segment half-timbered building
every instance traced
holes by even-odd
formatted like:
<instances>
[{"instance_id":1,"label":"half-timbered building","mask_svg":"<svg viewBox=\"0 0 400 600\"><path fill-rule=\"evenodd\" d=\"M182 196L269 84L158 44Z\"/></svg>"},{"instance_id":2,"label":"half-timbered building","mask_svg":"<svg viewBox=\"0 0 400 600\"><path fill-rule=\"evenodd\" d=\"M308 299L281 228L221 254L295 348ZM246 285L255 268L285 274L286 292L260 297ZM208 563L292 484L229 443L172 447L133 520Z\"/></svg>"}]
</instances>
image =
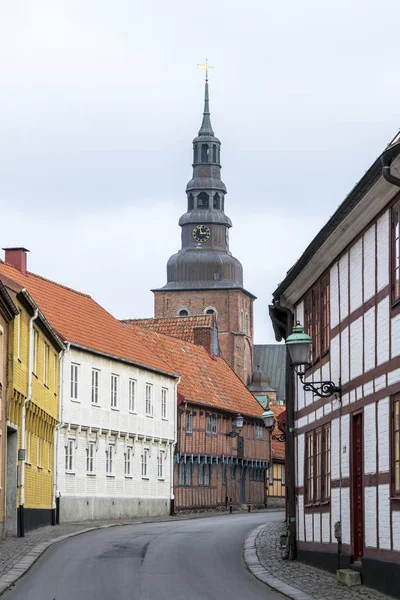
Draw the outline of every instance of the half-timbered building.
<instances>
[{"instance_id":1,"label":"half-timbered building","mask_svg":"<svg viewBox=\"0 0 400 600\"><path fill-rule=\"evenodd\" d=\"M311 367L305 372L305 384L331 380L342 392L323 399L303 389L303 385L291 370L287 387L291 394L287 400L288 424L294 407L295 443L295 502L288 507L295 512L298 558L334 570L337 564L338 547L336 534L341 534L342 550L340 561L342 567L350 566L361 571L364 583L396 596L400 595L400 192L400 143L394 143L375 161L306 250L273 294L274 301L270 311L278 341L288 336L295 321L299 321L312 339Z\"/></svg>"}]
</instances>

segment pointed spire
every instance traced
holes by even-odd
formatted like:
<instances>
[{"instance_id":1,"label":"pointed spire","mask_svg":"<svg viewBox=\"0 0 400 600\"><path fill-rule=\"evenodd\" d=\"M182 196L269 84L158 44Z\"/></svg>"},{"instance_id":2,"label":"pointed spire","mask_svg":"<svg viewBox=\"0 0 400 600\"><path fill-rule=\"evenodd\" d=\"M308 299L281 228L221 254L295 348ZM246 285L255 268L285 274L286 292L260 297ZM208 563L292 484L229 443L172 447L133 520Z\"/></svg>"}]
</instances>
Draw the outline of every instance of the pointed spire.
<instances>
[{"instance_id":1,"label":"pointed spire","mask_svg":"<svg viewBox=\"0 0 400 600\"><path fill-rule=\"evenodd\" d=\"M208 77L206 74L205 91L204 110L203 114L203 118L202 122L201 127L198 133L199 136L215 136L212 127L210 117L209 100Z\"/></svg>"}]
</instances>

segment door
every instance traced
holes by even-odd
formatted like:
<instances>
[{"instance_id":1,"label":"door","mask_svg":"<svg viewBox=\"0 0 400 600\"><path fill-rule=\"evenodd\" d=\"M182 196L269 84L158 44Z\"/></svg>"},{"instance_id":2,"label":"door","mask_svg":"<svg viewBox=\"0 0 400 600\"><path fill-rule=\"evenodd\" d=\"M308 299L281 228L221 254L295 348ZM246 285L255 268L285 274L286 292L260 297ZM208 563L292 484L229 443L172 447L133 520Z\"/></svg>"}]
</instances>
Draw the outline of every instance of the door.
<instances>
[{"instance_id":1,"label":"door","mask_svg":"<svg viewBox=\"0 0 400 600\"><path fill-rule=\"evenodd\" d=\"M240 498L241 504L245 504L246 502L246 485L247 467L243 466L241 472L241 481L240 494Z\"/></svg>"},{"instance_id":2,"label":"door","mask_svg":"<svg viewBox=\"0 0 400 600\"><path fill-rule=\"evenodd\" d=\"M354 562L360 561L364 550L364 508L363 465L363 415L360 413L353 417L352 426L352 505L353 527L353 558Z\"/></svg>"}]
</instances>

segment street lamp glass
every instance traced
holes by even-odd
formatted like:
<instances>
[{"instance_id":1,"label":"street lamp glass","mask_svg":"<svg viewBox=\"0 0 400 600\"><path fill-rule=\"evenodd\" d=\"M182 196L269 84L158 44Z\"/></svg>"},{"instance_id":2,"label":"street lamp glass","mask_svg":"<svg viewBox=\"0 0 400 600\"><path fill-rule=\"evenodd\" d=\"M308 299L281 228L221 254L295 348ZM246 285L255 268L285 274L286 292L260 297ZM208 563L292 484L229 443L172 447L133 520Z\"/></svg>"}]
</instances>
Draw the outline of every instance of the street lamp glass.
<instances>
[{"instance_id":1,"label":"street lamp glass","mask_svg":"<svg viewBox=\"0 0 400 600\"><path fill-rule=\"evenodd\" d=\"M271 432L274 427L274 421L275 421L274 417L274 413L269 409L267 409L262 415L265 427Z\"/></svg>"},{"instance_id":2,"label":"street lamp glass","mask_svg":"<svg viewBox=\"0 0 400 600\"><path fill-rule=\"evenodd\" d=\"M297 321L292 333L286 340L286 345L288 349L291 360L293 366L307 365L310 361L310 351L312 340L308 334L304 333L304 329L301 325L299 321Z\"/></svg>"},{"instance_id":3,"label":"street lamp glass","mask_svg":"<svg viewBox=\"0 0 400 600\"><path fill-rule=\"evenodd\" d=\"M243 428L244 422L243 416L239 413L236 418L236 427L239 431Z\"/></svg>"}]
</instances>

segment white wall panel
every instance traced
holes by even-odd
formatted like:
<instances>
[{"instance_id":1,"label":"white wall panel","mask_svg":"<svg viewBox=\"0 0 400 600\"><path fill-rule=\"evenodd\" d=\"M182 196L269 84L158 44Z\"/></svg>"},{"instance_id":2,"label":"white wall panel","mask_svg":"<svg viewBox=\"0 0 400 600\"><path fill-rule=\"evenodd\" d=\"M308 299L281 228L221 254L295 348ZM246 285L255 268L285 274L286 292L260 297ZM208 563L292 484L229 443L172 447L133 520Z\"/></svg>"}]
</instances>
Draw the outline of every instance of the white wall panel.
<instances>
[{"instance_id":1,"label":"white wall panel","mask_svg":"<svg viewBox=\"0 0 400 600\"><path fill-rule=\"evenodd\" d=\"M362 317L361 317L356 320L350 324L350 379L354 379L362 374L363 362L363 356Z\"/></svg>"},{"instance_id":2,"label":"white wall panel","mask_svg":"<svg viewBox=\"0 0 400 600\"><path fill-rule=\"evenodd\" d=\"M330 324L331 328L336 327L339 323L339 285L339 266L337 262L330 270Z\"/></svg>"},{"instance_id":3,"label":"white wall panel","mask_svg":"<svg viewBox=\"0 0 400 600\"><path fill-rule=\"evenodd\" d=\"M331 479L339 479L340 474L339 471L339 418L334 418L331 423Z\"/></svg>"},{"instance_id":4,"label":"white wall panel","mask_svg":"<svg viewBox=\"0 0 400 600\"><path fill-rule=\"evenodd\" d=\"M297 535L299 540L301 541L305 541L304 522L304 499L303 495L299 495L298 497L297 506L297 513L298 517L297 526Z\"/></svg>"},{"instance_id":5,"label":"white wall panel","mask_svg":"<svg viewBox=\"0 0 400 600\"><path fill-rule=\"evenodd\" d=\"M322 542L325 543L330 543L331 540L330 535L330 514L329 512L325 512L323 513L322 514Z\"/></svg>"},{"instance_id":6,"label":"white wall panel","mask_svg":"<svg viewBox=\"0 0 400 600\"><path fill-rule=\"evenodd\" d=\"M361 238L350 248L350 312L352 312L362 305L362 244L363 242Z\"/></svg>"},{"instance_id":7,"label":"white wall panel","mask_svg":"<svg viewBox=\"0 0 400 600\"><path fill-rule=\"evenodd\" d=\"M342 488L342 539L344 544L350 544L351 539L350 524L350 492L349 488Z\"/></svg>"},{"instance_id":8,"label":"white wall panel","mask_svg":"<svg viewBox=\"0 0 400 600\"><path fill-rule=\"evenodd\" d=\"M365 474L369 474L376 473L376 442L377 444L376 435L376 408L375 403L365 405L364 410L364 470Z\"/></svg>"},{"instance_id":9,"label":"white wall panel","mask_svg":"<svg viewBox=\"0 0 400 600\"><path fill-rule=\"evenodd\" d=\"M364 522L365 534L365 544L367 547L376 548L377 546L377 534L376 517L377 513L376 490L375 486L365 488L364 508L365 524Z\"/></svg>"},{"instance_id":10,"label":"white wall panel","mask_svg":"<svg viewBox=\"0 0 400 600\"><path fill-rule=\"evenodd\" d=\"M389 360L389 297L385 297L377 306L377 366Z\"/></svg>"},{"instance_id":11,"label":"white wall panel","mask_svg":"<svg viewBox=\"0 0 400 600\"><path fill-rule=\"evenodd\" d=\"M340 319L342 320L348 316L349 309L348 304L348 252L341 257L339 264L339 274L340 296Z\"/></svg>"},{"instance_id":12,"label":"white wall panel","mask_svg":"<svg viewBox=\"0 0 400 600\"><path fill-rule=\"evenodd\" d=\"M385 549L390 549L391 544L390 527L390 485L378 485L379 519L379 547Z\"/></svg>"},{"instance_id":13,"label":"white wall panel","mask_svg":"<svg viewBox=\"0 0 400 600\"><path fill-rule=\"evenodd\" d=\"M342 385L348 383L349 379L349 329L347 326L341 333L341 373Z\"/></svg>"},{"instance_id":14,"label":"white wall panel","mask_svg":"<svg viewBox=\"0 0 400 600\"><path fill-rule=\"evenodd\" d=\"M375 295L375 276L376 266L375 243L375 225L374 225L368 229L364 236L364 301L366 301Z\"/></svg>"},{"instance_id":15,"label":"white wall panel","mask_svg":"<svg viewBox=\"0 0 400 600\"><path fill-rule=\"evenodd\" d=\"M378 438L378 468L379 472L388 472L390 463L389 420L389 398L384 398L378 402L378 430L380 434Z\"/></svg>"},{"instance_id":16,"label":"white wall panel","mask_svg":"<svg viewBox=\"0 0 400 600\"><path fill-rule=\"evenodd\" d=\"M389 211L387 211L377 220L377 276L378 292L387 285L389 284L389 242L390 238L389 219Z\"/></svg>"},{"instance_id":17,"label":"white wall panel","mask_svg":"<svg viewBox=\"0 0 400 600\"><path fill-rule=\"evenodd\" d=\"M304 454L305 448L304 446L305 442L305 438L304 434L300 434L297 438L297 450L298 448L297 457L297 475L298 487L304 487Z\"/></svg>"},{"instance_id":18,"label":"white wall panel","mask_svg":"<svg viewBox=\"0 0 400 600\"><path fill-rule=\"evenodd\" d=\"M350 441L350 434L349 429L350 419L349 415L344 415L341 419L342 424L341 439L341 464L342 478L349 477L350 473L349 471Z\"/></svg>"}]
</instances>

